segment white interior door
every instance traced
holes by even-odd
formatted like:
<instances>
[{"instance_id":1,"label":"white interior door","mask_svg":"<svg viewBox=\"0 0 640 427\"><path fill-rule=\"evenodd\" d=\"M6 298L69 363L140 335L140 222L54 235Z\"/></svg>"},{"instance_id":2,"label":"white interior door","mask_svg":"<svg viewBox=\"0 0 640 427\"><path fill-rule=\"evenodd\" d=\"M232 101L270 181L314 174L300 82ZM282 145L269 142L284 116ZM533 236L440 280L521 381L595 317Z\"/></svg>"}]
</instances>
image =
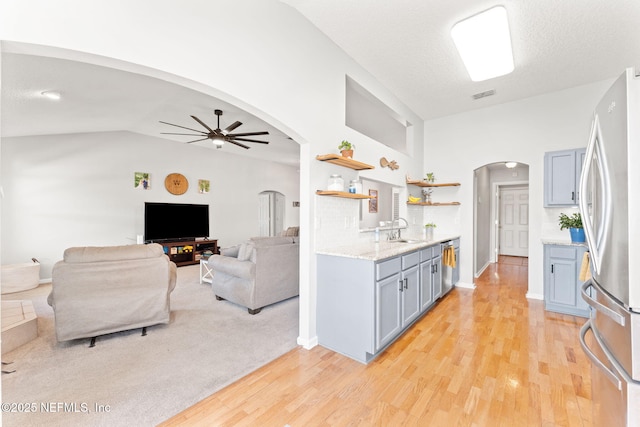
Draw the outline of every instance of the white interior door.
<instances>
[{"instance_id":1,"label":"white interior door","mask_svg":"<svg viewBox=\"0 0 640 427\"><path fill-rule=\"evenodd\" d=\"M499 254L504 255L528 257L528 231L529 227L528 218L528 214L529 196L528 187L500 187L500 216L499 220L500 228L499 239Z\"/></svg>"}]
</instances>

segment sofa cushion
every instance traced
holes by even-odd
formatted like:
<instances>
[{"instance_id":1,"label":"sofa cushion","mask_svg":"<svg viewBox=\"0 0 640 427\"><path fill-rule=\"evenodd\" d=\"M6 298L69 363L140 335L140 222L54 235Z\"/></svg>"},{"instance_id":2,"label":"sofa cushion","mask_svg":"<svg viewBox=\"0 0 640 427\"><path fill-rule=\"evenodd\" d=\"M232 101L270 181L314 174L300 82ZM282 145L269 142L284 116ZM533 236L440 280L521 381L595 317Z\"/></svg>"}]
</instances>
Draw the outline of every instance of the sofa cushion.
<instances>
[{"instance_id":1,"label":"sofa cushion","mask_svg":"<svg viewBox=\"0 0 640 427\"><path fill-rule=\"evenodd\" d=\"M64 251L64 261L68 263L84 263L127 260L153 258L160 257L164 255L163 247L159 244L153 243L151 244L145 244L102 247L75 247L69 248Z\"/></svg>"}]
</instances>

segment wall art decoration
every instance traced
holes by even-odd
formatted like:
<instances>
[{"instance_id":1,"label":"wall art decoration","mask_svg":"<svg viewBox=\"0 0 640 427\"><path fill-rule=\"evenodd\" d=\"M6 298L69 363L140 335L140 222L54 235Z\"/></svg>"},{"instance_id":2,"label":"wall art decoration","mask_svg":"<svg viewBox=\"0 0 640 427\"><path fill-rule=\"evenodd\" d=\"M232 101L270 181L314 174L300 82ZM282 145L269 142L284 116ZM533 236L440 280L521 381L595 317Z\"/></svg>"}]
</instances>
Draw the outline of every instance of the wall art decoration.
<instances>
[{"instance_id":1,"label":"wall art decoration","mask_svg":"<svg viewBox=\"0 0 640 427\"><path fill-rule=\"evenodd\" d=\"M170 173L165 179L165 187L171 194L176 195L180 195L185 194L189 186L187 178L183 175L179 173Z\"/></svg>"},{"instance_id":2,"label":"wall art decoration","mask_svg":"<svg viewBox=\"0 0 640 427\"><path fill-rule=\"evenodd\" d=\"M369 189L368 193L371 198L369 200L369 213L377 213L378 211L378 192L377 190Z\"/></svg>"},{"instance_id":3,"label":"wall art decoration","mask_svg":"<svg viewBox=\"0 0 640 427\"><path fill-rule=\"evenodd\" d=\"M151 188L151 184L150 173L142 172L135 172L134 175L134 188L139 189L147 190Z\"/></svg>"},{"instance_id":4,"label":"wall art decoration","mask_svg":"<svg viewBox=\"0 0 640 427\"><path fill-rule=\"evenodd\" d=\"M211 181L207 180L200 179L198 182L198 193L202 194L206 194L209 193L210 189L210 182Z\"/></svg>"}]
</instances>

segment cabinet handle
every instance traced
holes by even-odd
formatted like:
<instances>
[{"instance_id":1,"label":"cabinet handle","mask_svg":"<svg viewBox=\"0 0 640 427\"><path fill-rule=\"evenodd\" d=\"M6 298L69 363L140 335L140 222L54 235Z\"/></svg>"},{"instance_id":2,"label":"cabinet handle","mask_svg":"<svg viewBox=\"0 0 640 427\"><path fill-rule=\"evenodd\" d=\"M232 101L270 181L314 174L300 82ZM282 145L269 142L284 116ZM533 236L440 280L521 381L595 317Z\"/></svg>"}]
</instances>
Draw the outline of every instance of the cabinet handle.
<instances>
[{"instance_id":1,"label":"cabinet handle","mask_svg":"<svg viewBox=\"0 0 640 427\"><path fill-rule=\"evenodd\" d=\"M403 292L403 284L402 280L399 280L399 286L400 284L399 291L402 292Z\"/></svg>"},{"instance_id":2,"label":"cabinet handle","mask_svg":"<svg viewBox=\"0 0 640 427\"><path fill-rule=\"evenodd\" d=\"M404 280L404 289L408 289L408 280L406 277Z\"/></svg>"},{"instance_id":3,"label":"cabinet handle","mask_svg":"<svg viewBox=\"0 0 640 427\"><path fill-rule=\"evenodd\" d=\"M551 264L551 272L553 275L554 271L554 264Z\"/></svg>"},{"instance_id":4,"label":"cabinet handle","mask_svg":"<svg viewBox=\"0 0 640 427\"><path fill-rule=\"evenodd\" d=\"M571 200L575 200L575 193L576 192L572 191Z\"/></svg>"}]
</instances>

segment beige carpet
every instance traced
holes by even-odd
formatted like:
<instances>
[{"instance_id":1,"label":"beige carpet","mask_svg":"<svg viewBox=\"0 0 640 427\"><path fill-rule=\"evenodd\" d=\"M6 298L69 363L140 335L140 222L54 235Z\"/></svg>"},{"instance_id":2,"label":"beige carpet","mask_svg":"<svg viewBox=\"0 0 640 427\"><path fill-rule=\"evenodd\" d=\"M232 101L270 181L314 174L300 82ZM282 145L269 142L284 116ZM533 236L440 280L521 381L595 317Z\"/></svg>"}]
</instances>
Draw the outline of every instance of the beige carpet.
<instances>
[{"instance_id":1,"label":"beige carpet","mask_svg":"<svg viewBox=\"0 0 640 427\"><path fill-rule=\"evenodd\" d=\"M224 301L216 301L209 284L199 284L199 265L178 268L178 283L171 297L171 324L149 327L147 336L141 337L140 329L99 337L95 348L88 348L89 339L58 344L55 338L53 312L45 300L51 285L41 285L37 289L3 296L3 299L31 299L38 315L39 338L2 356L2 360L15 362L2 368L16 369L15 373L2 375L2 426L154 426L295 347L298 333L298 297L265 308L257 315L249 315L246 309ZM7 406L11 409L34 410L30 413L5 412Z\"/></svg>"}]
</instances>

